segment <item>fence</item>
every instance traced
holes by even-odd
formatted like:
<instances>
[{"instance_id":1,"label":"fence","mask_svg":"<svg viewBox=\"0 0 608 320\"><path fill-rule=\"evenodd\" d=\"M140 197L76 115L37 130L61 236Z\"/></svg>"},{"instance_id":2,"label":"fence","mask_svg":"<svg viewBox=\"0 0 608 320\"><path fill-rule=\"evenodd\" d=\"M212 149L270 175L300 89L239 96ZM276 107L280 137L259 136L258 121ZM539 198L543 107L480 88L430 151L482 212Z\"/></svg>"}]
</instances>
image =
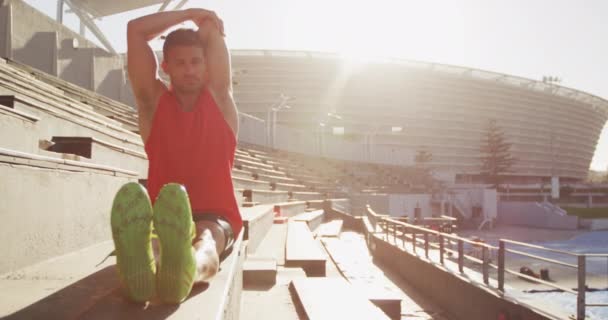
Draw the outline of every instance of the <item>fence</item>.
<instances>
[{"instance_id":1,"label":"fence","mask_svg":"<svg viewBox=\"0 0 608 320\"><path fill-rule=\"evenodd\" d=\"M608 254L578 254L506 239L500 239L498 247L465 238L397 220L385 215L381 215L373 211L371 207L367 205L366 217L374 230L380 231L379 234L389 243L392 237L393 245L398 245L399 239L403 248L406 249L406 239L411 242L412 251L416 254L420 245L424 250L425 257L429 260L429 249L438 249L440 264L445 265L445 255L456 256L459 272L464 274L465 260L481 265L483 281L485 285L490 286L490 279L489 274L491 268L497 270L497 281L496 286L499 291L505 292L505 273L510 274L548 286L577 296L577 320L584 320L586 307L608 307L608 304L586 304L586 264L587 258L597 258L604 257L608 258ZM577 290L569 289L545 280L536 278L505 267L506 252L519 255L570 268L577 270L578 276L578 283ZM577 263L573 264L543 257L517 250L506 248L507 244L514 246L519 246L576 257ZM481 250L481 258L465 254L464 249L465 243ZM498 265L491 263L490 256L492 252L497 252ZM429 240L431 236L436 239L435 244ZM453 245L457 245L457 250L450 249Z\"/></svg>"}]
</instances>

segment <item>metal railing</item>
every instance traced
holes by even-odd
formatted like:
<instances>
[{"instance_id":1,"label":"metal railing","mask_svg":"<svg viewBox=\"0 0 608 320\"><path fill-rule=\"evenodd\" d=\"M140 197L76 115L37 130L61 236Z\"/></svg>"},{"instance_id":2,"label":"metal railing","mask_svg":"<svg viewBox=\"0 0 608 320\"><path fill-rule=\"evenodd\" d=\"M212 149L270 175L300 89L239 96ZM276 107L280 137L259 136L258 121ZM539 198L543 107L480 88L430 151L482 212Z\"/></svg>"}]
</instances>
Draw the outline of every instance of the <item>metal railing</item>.
<instances>
[{"instance_id":1,"label":"metal railing","mask_svg":"<svg viewBox=\"0 0 608 320\"><path fill-rule=\"evenodd\" d=\"M440 264L445 266L445 257L456 258L459 272L464 274L465 260L480 265L484 284L490 287L490 268L497 271L496 287L500 292L505 292L505 273L573 294L577 297L577 320L584 320L586 307L608 307L608 303L604 304L586 304L586 264L587 258L608 258L608 254L578 254L507 239L500 239L498 247L485 243L468 239L455 235L442 232L396 220L385 215L381 215L373 211L368 204L366 215L374 230L380 230L376 233L389 243L399 247L399 240L404 251L411 244L411 251L416 255L419 246L424 248L424 256L431 261L429 250L432 248L438 250ZM507 268L505 263L506 252L577 270L578 278L578 284L575 290ZM514 246L519 246L574 257L578 260L576 264L555 260L513 249L506 249L507 244ZM481 250L481 257L475 257L464 253L464 244L468 244L477 249ZM491 254L497 252L497 265L492 263ZM435 237L435 241L431 241L431 237ZM456 245L456 250L451 248ZM417 236L421 235L422 239Z\"/></svg>"}]
</instances>

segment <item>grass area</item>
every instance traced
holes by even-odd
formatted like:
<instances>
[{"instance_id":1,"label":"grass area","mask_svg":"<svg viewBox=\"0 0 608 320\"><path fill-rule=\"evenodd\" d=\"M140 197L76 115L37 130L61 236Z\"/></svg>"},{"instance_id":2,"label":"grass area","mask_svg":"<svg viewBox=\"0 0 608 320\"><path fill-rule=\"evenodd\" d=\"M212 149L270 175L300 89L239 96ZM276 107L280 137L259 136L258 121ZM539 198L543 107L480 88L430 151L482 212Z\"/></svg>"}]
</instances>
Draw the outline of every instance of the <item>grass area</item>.
<instances>
[{"instance_id":1,"label":"grass area","mask_svg":"<svg viewBox=\"0 0 608 320\"><path fill-rule=\"evenodd\" d=\"M581 218L608 218L608 207L585 208L569 207L565 206L561 206L561 208L567 211L568 215L572 215L577 216Z\"/></svg>"}]
</instances>

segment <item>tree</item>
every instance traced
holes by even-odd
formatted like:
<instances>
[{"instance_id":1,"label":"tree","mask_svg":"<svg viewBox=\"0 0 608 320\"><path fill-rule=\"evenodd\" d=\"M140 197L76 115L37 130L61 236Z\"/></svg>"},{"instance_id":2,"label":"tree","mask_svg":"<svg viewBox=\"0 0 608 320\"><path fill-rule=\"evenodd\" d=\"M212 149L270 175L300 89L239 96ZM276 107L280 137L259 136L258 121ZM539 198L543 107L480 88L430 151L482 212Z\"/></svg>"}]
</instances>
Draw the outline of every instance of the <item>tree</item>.
<instances>
[{"instance_id":1,"label":"tree","mask_svg":"<svg viewBox=\"0 0 608 320\"><path fill-rule=\"evenodd\" d=\"M490 119L487 124L484 132L482 138L480 150L481 152L481 173L486 183L493 184L494 188L498 188L505 174L509 172L516 160L510 153L511 144L506 141L503 131L498 126L495 119Z\"/></svg>"},{"instance_id":2,"label":"tree","mask_svg":"<svg viewBox=\"0 0 608 320\"><path fill-rule=\"evenodd\" d=\"M431 152L427 150L424 146L420 146L415 156L414 161L415 164L414 168L416 173L416 178L417 182L427 187L432 187L433 183L433 178L431 173L432 169L430 165L433 157Z\"/></svg>"}]
</instances>

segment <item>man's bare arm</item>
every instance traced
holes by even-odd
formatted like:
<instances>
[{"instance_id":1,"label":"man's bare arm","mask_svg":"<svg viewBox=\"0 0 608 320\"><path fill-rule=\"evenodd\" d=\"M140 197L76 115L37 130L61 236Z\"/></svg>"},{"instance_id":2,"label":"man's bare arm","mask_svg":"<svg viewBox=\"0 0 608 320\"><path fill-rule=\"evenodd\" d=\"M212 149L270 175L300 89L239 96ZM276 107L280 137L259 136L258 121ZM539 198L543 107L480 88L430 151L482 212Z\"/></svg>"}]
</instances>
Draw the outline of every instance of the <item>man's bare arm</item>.
<instances>
[{"instance_id":1,"label":"man's bare arm","mask_svg":"<svg viewBox=\"0 0 608 320\"><path fill-rule=\"evenodd\" d=\"M155 13L132 20L128 23L127 32L127 60L129 77L131 82L134 93L138 101L139 108L146 108L159 93L159 89L161 85L158 79L158 64L155 55L148 42L158 36L169 28L184 21L191 19L190 11L186 10L181 11L172 11Z\"/></svg>"},{"instance_id":2,"label":"man's bare arm","mask_svg":"<svg viewBox=\"0 0 608 320\"><path fill-rule=\"evenodd\" d=\"M238 136L238 129L239 129L237 108L233 98L230 57L223 34L223 23L218 18L218 22L207 20L203 23L199 24L199 34L205 43L206 61L209 77L209 88L224 116L224 117L236 136Z\"/></svg>"}]
</instances>

